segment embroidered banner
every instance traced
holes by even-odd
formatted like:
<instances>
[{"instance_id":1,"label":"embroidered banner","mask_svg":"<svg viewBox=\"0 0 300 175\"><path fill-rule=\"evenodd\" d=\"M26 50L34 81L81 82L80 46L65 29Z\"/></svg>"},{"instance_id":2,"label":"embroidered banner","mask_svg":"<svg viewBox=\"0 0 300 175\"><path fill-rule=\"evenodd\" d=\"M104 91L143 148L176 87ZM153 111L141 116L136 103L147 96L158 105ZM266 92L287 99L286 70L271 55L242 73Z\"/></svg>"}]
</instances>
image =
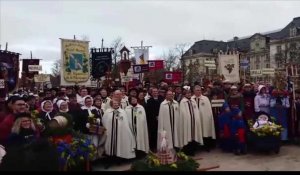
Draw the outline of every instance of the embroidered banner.
<instances>
[{"instance_id":1,"label":"embroidered banner","mask_svg":"<svg viewBox=\"0 0 300 175\"><path fill-rule=\"evenodd\" d=\"M79 84L83 84L89 81L90 75L89 51L89 41L74 40L66 39L61 39L61 52L62 56L61 77L61 85L70 85Z\"/></svg>"},{"instance_id":2,"label":"embroidered banner","mask_svg":"<svg viewBox=\"0 0 300 175\"><path fill-rule=\"evenodd\" d=\"M219 54L219 70L221 75L223 75L226 80L228 80L233 83L240 82L239 71L239 54L233 53L228 55L226 54Z\"/></svg>"}]
</instances>

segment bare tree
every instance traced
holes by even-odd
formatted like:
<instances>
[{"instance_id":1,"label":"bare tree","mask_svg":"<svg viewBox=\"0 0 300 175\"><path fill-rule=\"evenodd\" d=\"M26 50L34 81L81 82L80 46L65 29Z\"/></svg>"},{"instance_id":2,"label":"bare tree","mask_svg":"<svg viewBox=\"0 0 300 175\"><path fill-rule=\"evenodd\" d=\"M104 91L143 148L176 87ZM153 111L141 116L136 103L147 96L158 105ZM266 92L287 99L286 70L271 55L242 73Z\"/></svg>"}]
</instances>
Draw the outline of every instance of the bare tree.
<instances>
[{"instance_id":1,"label":"bare tree","mask_svg":"<svg viewBox=\"0 0 300 175\"><path fill-rule=\"evenodd\" d=\"M179 57L181 58L186 51L188 50L191 45L190 43L178 43L180 44L176 44L175 49L176 52Z\"/></svg>"},{"instance_id":2,"label":"bare tree","mask_svg":"<svg viewBox=\"0 0 300 175\"><path fill-rule=\"evenodd\" d=\"M114 78L115 77L119 76L117 74L117 61L119 61L121 57L120 52L118 52L122 49L121 48L124 44L121 37L120 37L116 38L116 39L112 41L111 45L111 49L112 47L114 51L112 55L112 58L114 62L113 70L114 74Z\"/></svg>"},{"instance_id":3,"label":"bare tree","mask_svg":"<svg viewBox=\"0 0 300 175\"><path fill-rule=\"evenodd\" d=\"M60 85L60 76L61 64L61 60L57 59L59 60L57 60L52 64L52 68L51 69L52 73L50 77L50 80L53 87L56 87Z\"/></svg>"},{"instance_id":4,"label":"bare tree","mask_svg":"<svg viewBox=\"0 0 300 175\"><path fill-rule=\"evenodd\" d=\"M180 44L176 44L175 49L176 53L178 56L180 60L179 65L178 63L178 68L180 68L184 69L184 65L183 62L182 57L186 51L190 48L191 44L189 43L178 43Z\"/></svg>"},{"instance_id":5,"label":"bare tree","mask_svg":"<svg viewBox=\"0 0 300 175\"><path fill-rule=\"evenodd\" d=\"M79 36L81 37L81 40L85 41L89 41L89 37L88 36L83 34L84 35Z\"/></svg>"},{"instance_id":6,"label":"bare tree","mask_svg":"<svg viewBox=\"0 0 300 175\"><path fill-rule=\"evenodd\" d=\"M123 42L121 37L120 37L116 38L116 39L112 41L111 46L112 49L113 47L114 51L114 52L112 56L115 64L117 63L117 62L121 57L120 53L118 52L120 51L122 46L124 46L124 42Z\"/></svg>"},{"instance_id":7,"label":"bare tree","mask_svg":"<svg viewBox=\"0 0 300 175\"><path fill-rule=\"evenodd\" d=\"M161 56L164 60L166 64L165 63L166 70L170 70L171 68L175 68L177 67L179 62L179 58L177 54L176 53L175 49L169 49L167 53L164 52L162 56Z\"/></svg>"},{"instance_id":8,"label":"bare tree","mask_svg":"<svg viewBox=\"0 0 300 175\"><path fill-rule=\"evenodd\" d=\"M52 70L52 75L55 76L61 75L60 74L61 64L61 60L56 60L52 65L51 72Z\"/></svg>"}]
</instances>

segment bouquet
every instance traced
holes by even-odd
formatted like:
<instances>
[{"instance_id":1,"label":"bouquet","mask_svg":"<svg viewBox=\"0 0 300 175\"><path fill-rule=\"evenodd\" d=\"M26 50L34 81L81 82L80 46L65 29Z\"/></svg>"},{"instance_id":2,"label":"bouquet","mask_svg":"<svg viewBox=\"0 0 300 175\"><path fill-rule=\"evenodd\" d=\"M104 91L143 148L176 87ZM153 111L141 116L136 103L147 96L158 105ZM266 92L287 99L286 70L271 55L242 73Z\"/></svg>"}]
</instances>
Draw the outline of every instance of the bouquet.
<instances>
[{"instance_id":1,"label":"bouquet","mask_svg":"<svg viewBox=\"0 0 300 175\"><path fill-rule=\"evenodd\" d=\"M32 117L33 121L35 124L39 129L40 131L41 129L41 131L45 129L45 127L41 121L41 119L39 117L39 111L37 110L33 110L31 111L30 112L30 113Z\"/></svg>"},{"instance_id":2,"label":"bouquet","mask_svg":"<svg viewBox=\"0 0 300 175\"><path fill-rule=\"evenodd\" d=\"M64 141L61 141L56 144L58 153L59 155L59 162L61 167L65 170L74 168L83 163L87 163L86 171L87 170L89 170L89 166L88 162L94 159L96 155L96 149L92 143L91 140L83 137L75 137L70 144Z\"/></svg>"},{"instance_id":3,"label":"bouquet","mask_svg":"<svg viewBox=\"0 0 300 175\"><path fill-rule=\"evenodd\" d=\"M250 127L250 131L256 135L260 137L270 136L274 136L276 137L280 136L281 132L282 130L283 132L283 127L280 125L275 124L275 118L273 117L271 117L271 121L273 121L272 123L265 125L259 128L256 128ZM253 126L253 122L249 120L248 122L249 126Z\"/></svg>"},{"instance_id":4,"label":"bouquet","mask_svg":"<svg viewBox=\"0 0 300 175\"><path fill-rule=\"evenodd\" d=\"M177 158L176 162L175 162L168 164L162 164L159 159L154 153L150 152L145 159L134 162L131 167L131 170L136 171L197 171L199 164L197 161L186 155L182 152L179 152L176 154Z\"/></svg>"},{"instance_id":5,"label":"bouquet","mask_svg":"<svg viewBox=\"0 0 300 175\"><path fill-rule=\"evenodd\" d=\"M86 127L88 128L90 133L98 135L102 135L105 131L106 129L102 126L100 126L101 121L100 120L99 118L96 118L94 114L92 114L88 116L88 123L86 123Z\"/></svg>"}]
</instances>

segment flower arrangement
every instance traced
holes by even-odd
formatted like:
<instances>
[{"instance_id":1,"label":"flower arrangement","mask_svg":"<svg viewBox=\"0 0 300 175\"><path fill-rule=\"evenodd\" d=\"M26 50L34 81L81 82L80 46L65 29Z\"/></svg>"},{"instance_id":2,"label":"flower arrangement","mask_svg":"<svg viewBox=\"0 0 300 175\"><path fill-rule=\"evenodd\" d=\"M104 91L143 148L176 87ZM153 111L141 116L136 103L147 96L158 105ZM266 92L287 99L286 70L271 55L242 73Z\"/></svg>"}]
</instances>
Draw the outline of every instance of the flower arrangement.
<instances>
[{"instance_id":1,"label":"flower arrangement","mask_svg":"<svg viewBox=\"0 0 300 175\"><path fill-rule=\"evenodd\" d=\"M86 126L89 130L89 132L97 135L102 135L106 129L104 127L100 126L101 121L100 120L99 118L96 118L94 114L92 114L88 116L88 123L86 123Z\"/></svg>"},{"instance_id":2,"label":"flower arrangement","mask_svg":"<svg viewBox=\"0 0 300 175\"><path fill-rule=\"evenodd\" d=\"M283 132L283 127L280 125L275 124L275 118L273 117L271 117L271 121L273 122L269 122L271 123L258 128L254 128L252 127L253 125L253 121L249 120L248 121L248 125L251 126L250 129L251 132L260 137L271 136L279 137L281 133L282 130Z\"/></svg>"},{"instance_id":3,"label":"flower arrangement","mask_svg":"<svg viewBox=\"0 0 300 175\"><path fill-rule=\"evenodd\" d=\"M45 128L42 122L41 123L41 118L39 118L39 111L37 110L33 110L31 111L30 112L30 113L32 117L33 121L35 124L40 130L44 130Z\"/></svg>"},{"instance_id":4,"label":"flower arrangement","mask_svg":"<svg viewBox=\"0 0 300 175\"><path fill-rule=\"evenodd\" d=\"M131 170L136 171L197 171L199 164L197 161L190 157L186 155L182 152L178 152L176 155L177 157L177 161L169 164L162 164L159 159L154 153L150 152L145 159L134 162L131 167Z\"/></svg>"},{"instance_id":5,"label":"flower arrangement","mask_svg":"<svg viewBox=\"0 0 300 175\"><path fill-rule=\"evenodd\" d=\"M95 158L96 154L96 149L92 143L91 140L83 137L74 137L70 144L64 141L61 141L56 144L58 153L59 154L59 158L60 168L61 166L65 170L71 169L81 164L87 163L87 164L86 170L90 170L89 169L88 161L89 162Z\"/></svg>"}]
</instances>

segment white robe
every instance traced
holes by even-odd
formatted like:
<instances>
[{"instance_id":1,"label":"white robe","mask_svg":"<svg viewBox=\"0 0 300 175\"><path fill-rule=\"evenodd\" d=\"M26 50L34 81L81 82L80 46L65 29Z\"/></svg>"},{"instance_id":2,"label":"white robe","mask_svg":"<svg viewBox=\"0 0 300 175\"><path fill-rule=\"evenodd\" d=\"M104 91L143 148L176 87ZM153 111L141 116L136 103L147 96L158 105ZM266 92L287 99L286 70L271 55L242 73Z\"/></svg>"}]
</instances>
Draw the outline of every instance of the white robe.
<instances>
[{"instance_id":1,"label":"white robe","mask_svg":"<svg viewBox=\"0 0 300 175\"><path fill-rule=\"evenodd\" d=\"M110 106L111 98L107 97L106 97L106 102L105 103L103 102L101 107L104 112L108 109L112 107Z\"/></svg>"},{"instance_id":2,"label":"white robe","mask_svg":"<svg viewBox=\"0 0 300 175\"><path fill-rule=\"evenodd\" d=\"M134 149L136 144L132 133L129 126L129 122L127 118L126 112L120 108L117 110L119 113L118 115L114 115L114 109L110 108L105 111L102 121L104 127L107 129L106 134L107 134L107 138L105 144L105 151L107 155L111 156L115 156L128 159L135 158L135 151Z\"/></svg>"},{"instance_id":3,"label":"white robe","mask_svg":"<svg viewBox=\"0 0 300 175\"><path fill-rule=\"evenodd\" d=\"M149 151L149 141L148 132L146 115L145 110L142 106L138 104L136 107L136 124L134 124L133 119L134 121L133 110L133 106L127 106L125 110L127 114L128 119L130 126L130 128L135 138L136 144L136 149L148 153Z\"/></svg>"},{"instance_id":4,"label":"white robe","mask_svg":"<svg viewBox=\"0 0 300 175\"><path fill-rule=\"evenodd\" d=\"M122 98L121 101L121 108L124 109L128 106L129 106L128 97L126 96Z\"/></svg>"},{"instance_id":5,"label":"white robe","mask_svg":"<svg viewBox=\"0 0 300 175\"><path fill-rule=\"evenodd\" d=\"M214 140L216 137L215 130L215 126L213 116L212 109L210 101L207 97L202 95L200 97L196 97L195 95L191 98L194 99L196 103L199 110L199 114L201 119L202 129L202 133L203 137L212 137ZM199 98L199 103L198 101Z\"/></svg>"},{"instance_id":6,"label":"white robe","mask_svg":"<svg viewBox=\"0 0 300 175\"><path fill-rule=\"evenodd\" d=\"M162 137L160 139L162 131L166 131L166 137L169 149L174 149L172 148L177 147L182 148L183 146L183 125L182 125L180 117L179 104L177 101L173 100L172 104L173 108L174 111L171 111L172 107L171 109L167 100L164 100L160 105L160 107L158 119L158 132L157 145L157 149L159 150ZM173 115L171 117L170 111Z\"/></svg>"},{"instance_id":7,"label":"white robe","mask_svg":"<svg viewBox=\"0 0 300 175\"><path fill-rule=\"evenodd\" d=\"M191 101L191 108L189 109L188 101L190 101L188 99L184 97L180 102L180 117L182 121L181 122L183 125L183 145L186 145L193 140L203 145L202 128L201 120L199 115L198 108L195 101L192 98ZM193 137L194 135L194 139Z\"/></svg>"}]
</instances>

